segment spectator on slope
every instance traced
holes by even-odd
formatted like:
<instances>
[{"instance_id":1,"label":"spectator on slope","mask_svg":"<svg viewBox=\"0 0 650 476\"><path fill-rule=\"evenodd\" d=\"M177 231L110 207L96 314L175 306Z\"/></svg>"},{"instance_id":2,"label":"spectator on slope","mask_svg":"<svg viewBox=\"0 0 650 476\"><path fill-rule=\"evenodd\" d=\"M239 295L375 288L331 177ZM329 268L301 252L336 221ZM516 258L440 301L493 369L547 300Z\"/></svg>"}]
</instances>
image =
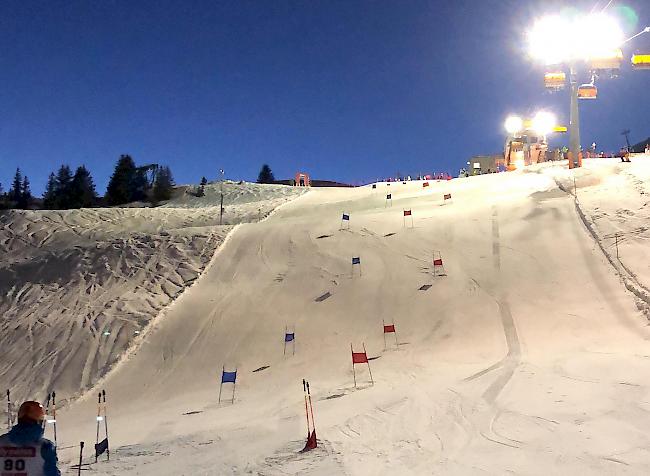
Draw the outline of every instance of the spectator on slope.
<instances>
[{"instance_id":1,"label":"spectator on slope","mask_svg":"<svg viewBox=\"0 0 650 476\"><path fill-rule=\"evenodd\" d=\"M43 438L44 431L43 424L45 417L45 411L40 403L33 401L26 401L20 406L18 414L18 423L6 434L0 436L0 471L3 475L40 476L61 476L58 466L58 461L54 444L49 440Z\"/></svg>"},{"instance_id":2,"label":"spectator on slope","mask_svg":"<svg viewBox=\"0 0 650 476\"><path fill-rule=\"evenodd\" d=\"M622 163L623 162L630 162L630 154L627 148L626 147L622 147L618 155L620 158Z\"/></svg>"}]
</instances>

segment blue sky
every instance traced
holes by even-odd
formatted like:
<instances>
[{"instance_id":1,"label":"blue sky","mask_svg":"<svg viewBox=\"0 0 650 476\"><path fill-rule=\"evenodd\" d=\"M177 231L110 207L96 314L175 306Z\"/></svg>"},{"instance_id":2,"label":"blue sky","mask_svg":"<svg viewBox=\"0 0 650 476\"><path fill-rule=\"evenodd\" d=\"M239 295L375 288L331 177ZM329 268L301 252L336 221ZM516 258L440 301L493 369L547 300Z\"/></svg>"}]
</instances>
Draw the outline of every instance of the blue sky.
<instances>
[{"instance_id":1,"label":"blue sky","mask_svg":"<svg viewBox=\"0 0 650 476\"><path fill-rule=\"evenodd\" d=\"M270 164L277 178L287 178L302 169L316 178L355 182L396 174L438 171L456 172L473 154L500 152L503 142L503 121L509 113L531 114L540 107L554 111L567 123L568 99L565 92L551 97L542 88L543 68L527 60L522 45L525 29L536 17L570 3L590 9L597 1L565 2L512 0L396 1L313 0L205 1L3 1L0 5L0 164L0 181L6 188L17 165L29 176L35 193L40 194L49 173L63 163L88 166L102 194L119 154L130 153L138 164L156 163L170 165L178 183L198 182L203 174L212 180L223 167L229 178L254 180L263 162ZM650 137L650 73L625 70L619 79L600 82L600 100L582 106L582 145L596 141L604 150L617 150L623 143L622 128L630 128L636 141ZM627 24L628 34L650 23L650 5L644 0L613 3L612 12L627 4L639 19ZM626 49L626 57L637 49L650 49L650 34Z\"/></svg>"}]
</instances>

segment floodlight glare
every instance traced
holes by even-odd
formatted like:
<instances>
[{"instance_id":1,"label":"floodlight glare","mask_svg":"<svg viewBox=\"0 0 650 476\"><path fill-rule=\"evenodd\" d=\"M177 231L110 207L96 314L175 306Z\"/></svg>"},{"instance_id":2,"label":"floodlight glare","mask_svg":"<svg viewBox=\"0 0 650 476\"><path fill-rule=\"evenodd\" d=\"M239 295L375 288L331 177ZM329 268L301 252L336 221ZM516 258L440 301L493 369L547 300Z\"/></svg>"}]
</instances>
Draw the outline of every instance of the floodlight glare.
<instances>
[{"instance_id":1,"label":"floodlight glare","mask_svg":"<svg viewBox=\"0 0 650 476\"><path fill-rule=\"evenodd\" d=\"M528 42L530 55L548 65L553 65L568 62L614 56L624 41L624 37L621 27L615 19L603 13L596 13L575 18L571 20L557 15L544 17L536 22L533 27L528 33Z\"/></svg>"},{"instance_id":2,"label":"floodlight glare","mask_svg":"<svg viewBox=\"0 0 650 476\"><path fill-rule=\"evenodd\" d=\"M509 116L506 120L504 126L507 132L511 135L521 131L523 128L523 121L521 117L515 116Z\"/></svg>"},{"instance_id":3,"label":"floodlight glare","mask_svg":"<svg viewBox=\"0 0 650 476\"><path fill-rule=\"evenodd\" d=\"M535 116L532 121L532 127L535 132L540 135L545 136L551 133L554 129L557 123L556 118L553 114L545 111L539 111Z\"/></svg>"}]
</instances>

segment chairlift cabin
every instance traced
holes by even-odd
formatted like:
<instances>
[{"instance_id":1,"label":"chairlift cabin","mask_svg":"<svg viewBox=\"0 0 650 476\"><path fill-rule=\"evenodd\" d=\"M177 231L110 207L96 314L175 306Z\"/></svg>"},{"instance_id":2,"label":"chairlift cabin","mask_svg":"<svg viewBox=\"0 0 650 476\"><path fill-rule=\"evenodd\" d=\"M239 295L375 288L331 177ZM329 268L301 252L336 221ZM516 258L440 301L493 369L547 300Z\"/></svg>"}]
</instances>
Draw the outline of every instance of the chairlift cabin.
<instances>
[{"instance_id":1,"label":"chairlift cabin","mask_svg":"<svg viewBox=\"0 0 650 476\"><path fill-rule=\"evenodd\" d=\"M592 58L590 61L590 66L592 71L603 70L610 70L617 71L620 69L623 59L623 52L619 49L609 54Z\"/></svg>"},{"instance_id":2,"label":"chairlift cabin","mask_svg":"<svg viewBox=\"0 0 650 476\"><path fill-rule=\"evenodd\" d=\"M557 91L561 90L565 87L566 81L566 74L563 72L549 72L544 74L544 85L547 90Z\"/></svg>"},{"instance_id":3,"label":"chairlift cabin","mask_svg":"<svg viewBox=\"0 0 650 476\"><path fill-rule=\"evenodd\" d=\"M650 54L637 54L633 56L631 61L633 69L638 70L650 70Z\"/></svg>"},{"instance_id":4,"label":"chairlift cabin","mask_svg":"<svg viewBox=\"0 0 650 476\"><path fill-rule=\"evenodd\" d=\"M582 84L578 89L578 99L589 100L597 99L597 87L592 84Z\"/></svg>"}]
</instances>

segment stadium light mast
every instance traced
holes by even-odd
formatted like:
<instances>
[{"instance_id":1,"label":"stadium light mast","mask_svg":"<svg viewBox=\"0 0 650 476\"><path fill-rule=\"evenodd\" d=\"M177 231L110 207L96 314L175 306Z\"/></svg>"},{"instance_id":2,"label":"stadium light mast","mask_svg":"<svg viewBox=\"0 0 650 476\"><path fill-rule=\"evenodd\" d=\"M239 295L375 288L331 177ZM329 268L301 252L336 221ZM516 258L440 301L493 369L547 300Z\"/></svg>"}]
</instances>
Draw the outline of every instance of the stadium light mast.
<instances>
[{"instance_id":1,"label":"stadium light mast","mask_svg":"<svg viewBox=\"0 0 650 476\"><path fill-rule=\"evenodd\" d=\"M618 69L622 56L619 48L625 42L622 31L617 21L603 12L584 14L570 18L558 15L553 15L541 18L528 33L529 52L532 57L548 66L556 66L568 71L570 91L570 121L569 125L570 141L570 151L569 168L580 166L580 121L578 101L580 90L583 86L579 86L578 79L582 64L588 64L590 71L605 69ZM592 75L592 83L586 86L594 90L589 99L596 99L596 89L593 83L595 75Z\"/></svg>"}]
</instances>

